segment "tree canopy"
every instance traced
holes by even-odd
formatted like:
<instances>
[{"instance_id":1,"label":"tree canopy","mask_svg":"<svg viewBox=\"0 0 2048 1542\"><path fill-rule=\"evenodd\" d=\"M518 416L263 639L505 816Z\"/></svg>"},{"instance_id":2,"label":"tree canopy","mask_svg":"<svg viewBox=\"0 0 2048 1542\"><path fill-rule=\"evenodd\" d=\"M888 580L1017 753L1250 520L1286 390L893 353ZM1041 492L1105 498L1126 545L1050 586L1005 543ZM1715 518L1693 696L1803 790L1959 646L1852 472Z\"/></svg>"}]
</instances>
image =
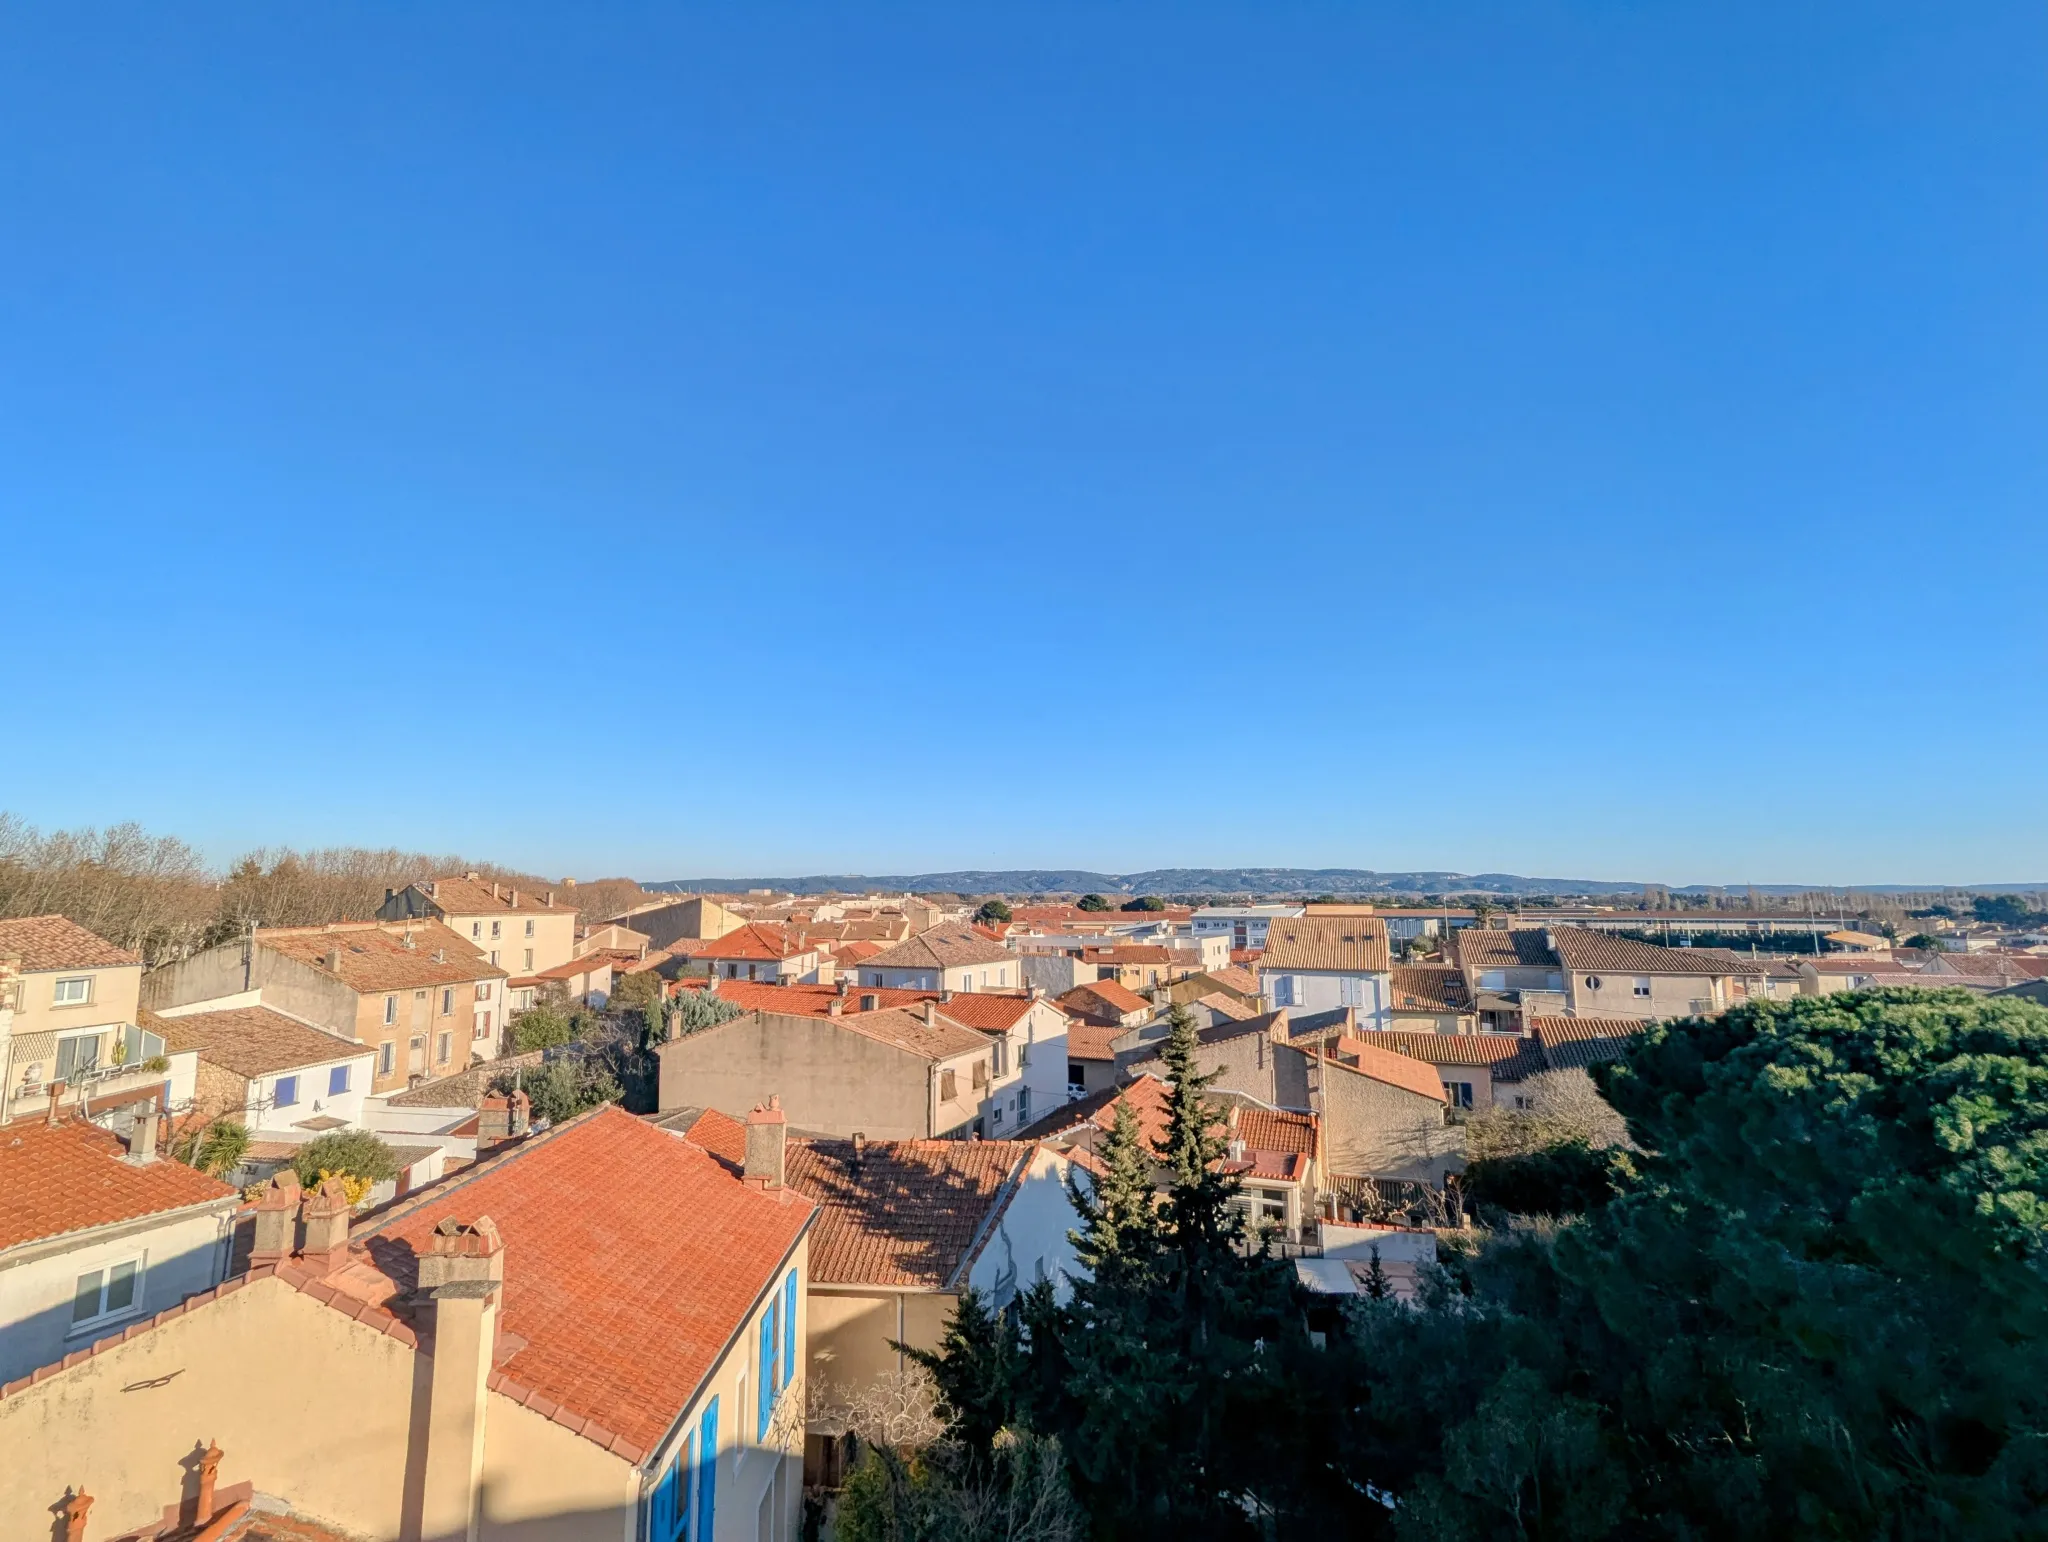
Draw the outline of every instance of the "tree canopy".
<instances>
[{"instance_id":1,"label":"tree canopy","mask_svg":"<svg viewBox=\"0 0 2048 1542\"><path fill-rule=\"evenodd\" d=\"M1109 903L1101 894L1083 894L1076 903L1076 908L1083 911L1094 912L1104 912L1110 909Z\"/></svg>"},{"instance_id":2,"label":"tree canopy","mask_svg":"<svg viewBox=\"0 0 2048 1542\"><path fill-rule=\"evenodd\" d=\"M984 925L992 925L1010 922L1013 918L1012 908L1000 898L992 898L983 902L974 913L974 921Z\"/></svg>"}]
</instances>

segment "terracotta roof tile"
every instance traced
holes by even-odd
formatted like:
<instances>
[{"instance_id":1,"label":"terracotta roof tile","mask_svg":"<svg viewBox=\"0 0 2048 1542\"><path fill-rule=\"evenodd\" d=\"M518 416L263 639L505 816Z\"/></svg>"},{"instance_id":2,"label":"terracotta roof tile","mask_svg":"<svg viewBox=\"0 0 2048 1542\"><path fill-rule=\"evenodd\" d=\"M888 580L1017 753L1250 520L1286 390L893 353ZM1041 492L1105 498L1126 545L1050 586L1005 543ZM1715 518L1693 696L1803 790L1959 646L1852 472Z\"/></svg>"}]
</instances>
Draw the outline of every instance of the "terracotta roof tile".
<instances>
[{"instance_id":1,"label":"terracotta roof tile","mask_svg":"<svg viewBox=\"0 0 2048 1542\"><path fill-rule=\"evenodd\" d=\"M371 1054L375 1048L321 1029L261 1005L167 1016L144 1010L138 1014L138 1025L160 1034L171 1051L196 1051L201 1060L246 1078L301 1066L312 1066Z\"/></svg>"},{"instance_id":2,"label":"terracotta roof tile","mask_svg":"<svg viewBox=\"0 0 2048 1542\"><path fill-rule=\"evenodd\" d=\"M418 920L400 923L347 923L318 927L257 930L258 944L326 971L352 991L377 992L460 984L508 977L506 970L491 964L471 943L437 920Z\"/></svg>"},{"instance_id":3,"label":"terracotta roof tile","mask_svg":"<svg viewBox=\"0 0 2048 1542\"><path fill-rule=\"evenodd\" d=\"M575 904L566 902L562 891L515 889L512 884L450 875L414 884L443 913L457 915L485 915L508 912L575 913ZM555 903L550 906L546 897L554 893ZM433 892L426 894L430 883Z\"/></svg>"},{"instance_id":4,"label":"terracotta roof tile","mask_svg":"<svg viewBox=\"0 0 2048 1542\"><path fill-rule=\"evenodd\" d=\"M1452 933L1452 946L1461 968L1470 971L1518 967L1555 969L1560 967L1558 957L1550 948L1540 928L1499 930L1470 927Z\"/></svg>"},{"instance_id":5,"label":"terracotta roof tile","mask_svg":"<svg viewBox=\"0 0 2048 1542\"><path fill-rule=\"evenodd\" d=\"M18 954L24 974L69 969L111 967L141 964L140 955L119 947L61 915L50 915L0 920L0 958Z\"/></svg>"},{"instance_id":6,"label":"terracotta roof tile","mask_svg":"<svg viewBox=\"0 0 2048 1542\"><path fill-rule=\"evenodd\" d=\"M654 1450L764 1292L816 1211L800 1194L752 1189L698 1146L609 1106L537 1136L430 1189L359 1230L350 1247L403 1292L416 1283L416 1252L441 1220L491 1218L506 1242L503 1330L526 1341L499 1365L506 1375L556 1403L580 1424L592 1420L644 1450Z\"/></svg>"},{"instance_id":7,"label":"terracotta roof tile","mask_svg":"<svg viewBox=\"0 0 2048 1542\"><path fill-rule=\"evenodd\" d=\"M0 1249L97 1227L236 1198L237 1190L166 1157L140 1167L125 1162L126 1145L108 1131L69 1117L52 1126L39 1118L0 1125Z\"/></svg>"},{"instance_id":8,"label":"terracotta roof tile","mask_svg":"<svg viewBox=\"0 0 2048 1542\"><path fill-rule=\"evenodd\" d=\"M1070 1060L1110 1062L1115 1059L1113 1041L1127 1031L1119 1025L1108 1025L1071 1021L1067 1034L1067 1055Z\"/></svg>"},{"instance_id":9,"label":"terracotta roof tile","mask_svg":"<svg viewBox=\"0 0 2048 1542\"><path fill-rule=\"evenodd\" d=\"M1627 1018L1539 1016L1530 1019L1530 1031L1540 1045L1551 1069L1578 1068L1626 1055L1632 1040L1641 1035L1648 1025L1642 1020Z\"/></svg>"},{"instance_id":10,"label":"terracotta roof tile","mask_svg":"<svg viewBox=\"0 0 2048 1542\"><path fill-rule=\"evenodd\" d=\"M1390 1031L1363 1031L1354 1035L1356 1040L1439 1066L1487 1066L1503 1079L1517 1079L1545 1070L1543 1050L1536 1040L1508 1034L1440 1034L1394 1030Z\"/></svg>"},{"instance_id":11,"label":"terracotta roof tile","mask_svg":"<svg viewBox=\"0 0 2048 1542\"><path fill-rule=\"evenodd\" d=\"M778 961L815 951L815 945L804 942L797 935L775 923L749 922L718 938L693 944L691 956L695 958L730 960Z\"/></svg>"},{"instance_id":12,"label":"terracotta roof tile","mask_svg":"<svg viewBox=\"0 0 2048 1542\"><path fill-rule=\"evenodd\" d=\"M1341 1037L1330 1042L1333 1052L1329 1062L1386 1084L1442 1102L1445 1096L1434 1066L1355 1037Z\"/></svg>"},{"instance_id":13,"label":"terracotta roof tile","mask_svg":"<svg viewBox=\"0 0 2048 1542\"><path fill-rule=\"evenodd\" d=\"M1572 973L1677 974L1681 975L1724 974L1739 972L1732 967L1732 955L1718 954L1716 950L1668 948L1581 928L1551 927L1549 941L1566 969Z\"/></svg>"},{"instance_id":14,"label":"terracotta roof tile","mask_svg":"<svg viewBox=\"0 0 2048 1542\"><path fill-rule=\"evenodd\" d=\"M1100 980L1075 987L1057 997L1057 1003L1074 1014L1098 1019L1108 1016L1119 1016L1135 1012L1150 1012L1151 1003L1114 980Z\"/></svg>"},{"instance_id":15,"label":"terracotta roof tile","mask_svg":"<svg viewBox=\"0 0 2048 1542\"><path fill-rule=\"evenodd\" d=\"M1391 997L1394 1010L1417 1010L1437 1012L1469 1012L1473 1008L1462 970L1451 966L1396 966L1391 971Z\"/></svg>"},{"instance_id":16,"label":"terracotta roof tile","mask_svg":"<svg viewBox=\"0 0 2048 1542\"><path fill-rule=\"evenodd\" d=\"M976 933L970 926L947 925L933 928L908 939L864 962L863 969L924 969L949 968L1008 961L1015 957L1007 948Z\"/></svg>"},{"instance_id":17,"label":"terracotta roof tile","mask_svg":"<svg viewBox=\"0 0 2048 1542\"><path fill-rule=\"evenodd\" d=\"M1275 918L1269 926L1265 951L1259 962L1261 971L1284 972L1294 970L1384 973L1391 967L1385 922L1373 916L1304 916Z\"/></svg>"}]
</instances>

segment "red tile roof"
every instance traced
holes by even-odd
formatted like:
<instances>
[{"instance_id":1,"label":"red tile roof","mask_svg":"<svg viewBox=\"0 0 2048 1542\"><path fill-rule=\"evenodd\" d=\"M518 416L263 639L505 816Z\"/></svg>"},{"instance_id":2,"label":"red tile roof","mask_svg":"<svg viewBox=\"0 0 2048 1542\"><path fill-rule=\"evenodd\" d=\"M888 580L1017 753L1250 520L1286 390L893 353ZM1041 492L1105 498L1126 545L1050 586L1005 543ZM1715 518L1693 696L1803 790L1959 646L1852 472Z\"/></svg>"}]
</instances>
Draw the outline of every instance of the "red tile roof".
<instances>
[{"instance_id":1,"label":"red tile roof","mask_svg":"<svg viewBox=\"0 0 2048 1542\"><path fill-rule=\"evenodd\" d=\"M1558 926L1549 929L1551 945L1567 971L1578 973L1721 975L1742 972L1731 956L1717 950L1668 948L1581 928Z\"/></svg>"},{"instance_id":2,"label":"red tile roof","mask_svg":"<svg viewBox=\"0 0 2048 1542\"><path fill-rule=\"evenodd\" d=\"M23 973L83 968L115 967L141 964L140 955L117 946L60 914L0 920L0 958L19 955Z\"/></svg>"},{"instance_id":3,"label":"red tile roof","mask_svg":"<svg viewBox=\"0 0 2048 1542\"><path fill-rule=\"evenodd\" d=\"M694 945L690 957L723 960L770 960L777 961L815 950L814 945L806 943L780 925L762 922L749 922L718 938Z\"/></svg>"},{"instance_id":4,"label":"red tile roof","mask_svg":"<svg viewBox=\"0 0 2048 1542\"><path fill-rule=\"evenodd\" d=\"M1007 1032L1026 1016L1035 1003L1030 994L956 991L947 999L937 1001L936 1008L941 1015L975 1030L997 1033ZM1054 1002L1046 1001L1056 1011L1060 1010Z\"/></svg>"},{"instance_id":5,"label":"red tile roof","mask_svg":"<svg viewBox=\"0 0 2048 1542\"><path fill-rule=\"evenodd\" d=\"M445 914L466 915L510 912L549 912L575 914L573 896L558 891L519 889L503 881L494 882L465 875L424 880L412 885Z\"/></svg>"},{"instance_id":6,"label":"red tile roof","mask_svg":"<svg viewBox=\"0 0 2048 1542\"><path fill-rule=\"evenodd\" d=\"M162 1036L169 1051L196 1051L201 1060L245 1078L302 1066L314 1066L373 1054L376 1047L345 1038L261 1005L164 1017L144 1009L138 1015L138 1024Z\"/></svg>"},{"instance_id":7,"label":"red tile roof","mask_svg":"<svg viewBox=\"0 0 2048 1542\"><path fill-rule=\"evenodd\" d=\"M132 1166L123 1160L127 1147L111 1133L71 1117L53 1127L38 1117L0 1125L0 1249L206 1204L239 1199L235 1189L166 1157L144 1166Z\"/></svg>"},{"instance_id":8,"label":"red tile roof","mask_svg":"<svg viewBox=\"0 0 2048 1542\"><path fill-rule=\"evenodd\" d=\"M821 1209L810 1245L810 1278L823 1283L942 1289L952 1286L1036 1147L1033 1142L918 1140L865 1142L857 1159L852 1141L792 1138L787 1145L787 1180ZM707 1109L690 1126L685 1136L739 1171L745 1161L745 1125L724 1113Z\"/></svg>"},{"instance_id":9,"label":"red tile roof","mask_svg":"<svg viewBox=\"0 0 2048 1542\"><path fill-rule=\"evenodd\" d=\"M1057 1002L1070 1011L1082 1015L1096 1017L1151 1011L1151 1003L1114 980L1101 980L1077 986L1059 996Z\"/></svg>"},{"instance_id":10,"label":"red tile roof","mask_svg":"<svg viewBox=\"0 0 2048 1542\"><path fill-rule=\"evenodd\" d=\"M748 1186L701 1148L609 1105L541 1134L404 1202L359 1230L350 1249L401 1291L416 1284L416 1253L440 1221L492 1218L505 1243L504 1333L525 1342L500 1361L493 1382L509 1381L622 1437L645 1453L655 1448L753 1309L816 1212L810 1202L788 1189L770 1194Z\"/></svg>"},{"instance_id":11,"label":"red tile roof","mask_svg":"<svg viewBox=\"0 0 2048 1542\"><path fill-rule=\"evenodd\" d=\"M1514 1062L1538 1047L1533 1040L1510 1034L1444 1034L1395 1030L1391 1031L1361 1031L1352 1036L1358 1041L1438 1065L1473 1066L1498 1066Z\"/></svg>"},{"instance_id":12,"label":"red tile roof","mask_svg":"<svg viewBox=\"0 0 2048 1542\"><path fill-rule=\"evenodd\" d=\"M1384 921L1372 916L1306 915L1302 917L1277 917L1269 925L1265 952L1260 961L1261 972L1297 970L1375 973L1387 972L1390 966L1388 939Z\"/></svg>"},{"instance_id":13,"label":"red tile roof","mask_svg":"<svg viewBox=\"0 0 2048 1542\"><path fill-rule=\"evenodd\" d=\"M1451 966L1396 966L1391 971L1391 1005L1397 1011L1405 1009L1435 1012L1469 1012L1473 1008L1462 970Z\"/></svg>"},{"instance_id":14,"label":"red tile roof","mask_svg":"<svg viewBox=\"0 0 2048 1542\"><path fill-rule=\"evenodd\" d=\"M1128 1030L1118 1026L1096 1024L1075 1021L1069 1024L1067 1035L1067 1055L1070 1060L1110 1062L1114 1060L1113 1041Z\"/></svg>"},{"instance_id":15,"label":"red tile roof","mask_svg":"<svg viewBox=\"0 0 2048 1542\"><path fill-rule=\"evenodd\" d=\"M1246 996L1256 996L1259 992L1258 980L1251 970L1233 964L1219 968L1206 971L1208 977L1217 983Z\"/></svg>"},{"instance_id":16,"label":"red tile roof","mask_svg":"<svg viewBox=\"0 0 2048 1542\"><path fill-rule=\"evenodd\" d=\"M1410 1057L1352 1037L1340 1037L1330 1042L1335 1052L1329 1063L1342 1066L1381 1082L1442 1103L1445 1097L1442 1085L1433 1066Z\"/></svg>"},{"instance_id":17,"label":"red tile roof","mask_svg":"<svg viewBox=\"0 0 2048 1542\"><path fill-rule=\"evenodd\" d=\"M1008 961L1014 957L1005 946L978 934L970 927L948 925L934 928L910 938L865 962L863 968L886 969L939 969Z\"/></svg>"},{"instance_id":18,"label":"red tile roof","mask_svg":"<svg viewBox=\"0 0 2048 1542\"><path fill-rule=\"evenodd\" d=\"M488 962L483 953L440 921L415 920L401 923L342 923L327 926L257 930L257 943L327 972L351 991L370 993L471 983L479 980L508 978L507 971Z\"/></svg>"},{"instance_id":19,"label":"red tile roof","mask_svg":"<svg viewBox=\"0 0 2048 1542\"><path fill-rule=\"evenodd\" d=\"M910 1006L936 998L936 992L869 987L864 989L850 986L843 995L835 985L801 984L780 984L733 980L718 980L714 994L745 1009L818 1017L833 1016L832 1005L837 1000L841 1015L852 1015L864 1010ZM875 999L875 1007L862 1008L863 998Z\"/></svg>"},{"instance_id":20,"label":"red tile roof","mask_svg":"<svg viewBox=\"0 0 2048 1542\"><path fill-rule=\"evenodd\" d=\"M1547 1064L1554 1069L1576 1068L1624 1056L1632 1040L1642 1034L1648 1025L1644 1020L1629 1018L1538 1016L1530 1019L1530 1031L1542 1047Z\"/></svg>"}]
</instances>

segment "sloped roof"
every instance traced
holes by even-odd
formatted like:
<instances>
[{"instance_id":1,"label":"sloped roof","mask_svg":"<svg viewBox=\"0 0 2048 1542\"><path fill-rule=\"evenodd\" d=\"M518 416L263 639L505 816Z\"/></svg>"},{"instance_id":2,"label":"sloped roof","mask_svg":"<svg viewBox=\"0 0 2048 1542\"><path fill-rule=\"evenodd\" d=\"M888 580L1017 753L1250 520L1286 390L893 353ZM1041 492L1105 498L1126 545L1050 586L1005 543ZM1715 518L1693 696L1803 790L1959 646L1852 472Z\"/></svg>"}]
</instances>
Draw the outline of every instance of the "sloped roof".
<instances>
[{"instance_id":1,"label":"sloped roof","mask_svg":"<svg viewBox=\"0 0 2048 1542\"><path fill-rule=\"evenodd\" d=\"M994 1219L1036 1146L1030 1141L866 1141L857 1154L853 1141L792 1137L786 1147L786 1180L820 1208L810 1245L810 1278L819 1283L938 1289L952 1286L974 1245ZM739 1172L745 1165L745 1126L739 1119L707 1109L690 1124L685 1135Z\"/></svg>"},{"instance_id":2,"label":"sloped roof","mask_svg":"<svg viewBox=\"0 0 2048 1542\"><path fill-rule=\"evenodd\" d=\"M325 971L351 990L377 992L470 983L480 980L509 978L506 970L489 963L482 952L441 922L424 919L401 923L345 923L316 927L257 930L257 943ZM329 968L330 955L339 955L335 967Z\"/></svg>"},{"instance_id":3,"label":"sloped roof","mask_svg":"<svg viewBox=\"0 0 2048 1542\"><path fill-rule=\"evenodd\" d=\"M694 945L690 957L729 960L764 960L777 961L815 950L815 945L806 942L780 925L767 922L749 922L721 936Z\"/></svg>"},{"instance_id":4,"label":"sloped roof","mask_svg":"<svg viewBox=\"0 0 2048 1542\"><path fill-rule=\"evenodd\" d=\"M140 1167L125 1162L126 1145L112 1134L77 1118L65 1118L53 1127L40 1117L0 1125L0 1249L215 1202L239 1200L237 1190L177 1161L164 1158Z\"/></svg>"},{"instance_id":5,"label":"sloped roof","mask_svg":"<svg viewBox=\"0 0 2048 1542\"><path fill-rule=\"evenodd\" d=\"M1581 928L1555 927L1550 930L1551 945L1571 973L1718 975L1740 972L1734 963L1734 956L1717 950L1669 948Z\"/></svg>"},{"instance_id":6,"label":"sloped roof","mask_svg":"<svg viewBox=\"0 0 2048 1542\"><path fill-rule=\"evenodd\" d=\"M171 1051L196 1051L200 1059L240 1076L253 1077L302 1066L313 1066L372 1054L375 1047L318 1028L271 1008L261 1005L163 1017L145 1009L138 1014L138 1024L160 1034Z\"/></svg>"},{"instance_id":7,"label":"sloped roof","mask_svg":"<svg viewBox=\"0 0 2048 1542\"><path fill-rule=\"evenodd\" d=\"M1369 973L1385 972L1391 967L1385 922L1373 916L1306 916L1275 918L1268 927L1265 952L1259 962L1260 972L1297 970Z\"/></svg>"},{"instance_id":8,"label":"sloped roof","mask_svg":"<svg viewBox=\"0 0 2048 1542\"><path fill-rule=\"evenodd\" d=\"M1070 1022L1067 1033L1067 1055L1070 1060L1110 1062L1114 1060L1113 1041L1126 1031L1120 1026L1078 1022Z\"/></svg>"},{"instance_id":9,"label":"sloped roof","mask_svg":"<svg viewBox=\"0 0 2048 1542\"><path fill-rule=\"evenodd\" d=\"M442 913L461 915L501 913L514 911L565 914L577 913L574 903L560 903L562 897L558 891L517 889L509 883L478 879L471 874L435 878L417 882L412 886L425 895ZM554 895L559 903L550 904L548 895Z\"/></svg>"},{"instance_id":10,"label":"sloped roof","mask_svg":"<svg viewBox=\"0 0 2048 1542\"><path fill-rule=\"evenodd\" d=\"M1077 1013L1099 1015L1103 1008L1120 1015L1135 1012L1150 1012L1151 1003L1114 980L1101 980L1074 987L1057 998L1058 1003Z\"/></svg>"},{"instance_id":11,"label":"sloped roof","mask_svg":"<svg viewBox=\"0 0 2048 1542\"><path fill-rule=\"evenodd\" d=\"M1530 1032L1541 1045L1550 1069L1573 1069L1620 1057L1626 1053L1632 1040L1644 1032L1648 1023L1634 1018L1539 1016L1530 1019Z\"/></svg>"},{"instance_id":12,"label":"sloped roof","mask_svg":"<svg viewBox=\"0 0 2048 1542\"><path fill-rule=\"evenodd\" d=\"M1472 1003L1462 971L1454 966L1397 966L1391 969L1391 1003L1394 1010L1416 1010L1438 1012L1470 1012Z\"/></svg>"},{"instance_id":13,"label":"sloped roof","mask_svg":"<svg viewBox=\"0 0 2048 1542\"><path fill-rule=\"evenodd\" d=\"M655 1448L736 1333L817 1211L799 1192L752 1189L703 1149L609 1105L543 1133L396 1206L357 1230L350 1251L404 1293L416 1287L418 1253L441 1221L491 1218L504 1240L506 1262L501 1326L510 1349L494 1372L622 1436L643 1454Z\"/></svg>"},{"instance_id":14,"label":"sloped roof","mask_svg":"<svg viewBox=\"0 0 2048 1542\"><path fill-rule=\"evenodd\" d=\"M1340 1037L1327 1046L1335 1053L1325 1062L1440 1103L1445 1099L1442 1085L1432 1065L1354 1037Z\"/></svg>"},{"instance_id":15,"label":"sloped roof","mask_svg":"<svg viewBox=\"0 0 2048 1542\"><path fill-rule=\"evenodd\" d=\"M69 969L115 967L141 964L140 955L119 947L64 916L51 914L30 917L0 920L0 958L18 954L22 972L29 973Z\"/></svg>"},{"instance_id":16,"label":"sloped roof","mask_svg":"<svg viewBox=\"0 0 2048 1542\"><path fill-rule=\"evenodd\" d=\"M1500 930L1469 927L1452 932L1451 944L1459 964L1466 970L1530 967L1553 969L1560 967L1558 957L1551 949L1541 929L1527 928Z\"/></svg>"},{"instance_id":17,"label":"sloped roof","mask_svg":"<svg viewBox=\"0 0 2048 1542\"><path fill-rule=\"evenodd\" d=\"M1508 1080L1544 1069L1541 1046L1532 1038L1503 1034L1442 1034L1396 1031L1363 1031L1355 1035L1356 1040L1440 1066L1487 1066Z\"/></svg>"},{"instance_id":18,"label":"sloped roof","mask_svg":"<svg viewBox=\"0 0 2048 1542\"><path fill-rule=\"evenodd\" d=\"M1235 996L1219 991L1209 993L1197 998L1195 1004L1200 1005L1225 1018L1242 1021L1258 1015L1254 1008Z\"/></svg>"},{"instance_id":19,"label":"sloped roof","mask_svg":"<svg viewBox=\"0 0 2048 1542\"><path fill-rule=\"evenodd\" d=\"M1250 970L1234 964L1205 971L1209 978L1218 984L1246 995L1256 995L1260 992L1256 975Z\"/></svg>"},{"instance_id":20,"label":"sloped roof","mask_svg":"<svg viewBox=\"0 0 2048 1542\"><path fill-rule=\"evenodd\" d=\"M950 968L1009 961L1015 957L1007 948L976 933L971 927L960 925L942 925L916 935L865 961L861 967L875 969L921 969Z\"/></svg>"}]
</instances>

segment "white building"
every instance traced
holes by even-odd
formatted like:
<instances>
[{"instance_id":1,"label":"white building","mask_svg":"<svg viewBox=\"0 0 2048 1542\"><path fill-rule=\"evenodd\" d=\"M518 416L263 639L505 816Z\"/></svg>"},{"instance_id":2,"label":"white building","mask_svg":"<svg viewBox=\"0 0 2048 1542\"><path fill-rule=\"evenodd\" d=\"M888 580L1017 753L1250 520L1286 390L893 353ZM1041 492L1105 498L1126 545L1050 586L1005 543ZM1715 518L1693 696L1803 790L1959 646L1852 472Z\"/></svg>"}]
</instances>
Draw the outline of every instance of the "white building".
<instances>
[{"instance_id":1,"label":"white building","mask_svg":"<svg viewBox=\"0 0 2048 1542\"><path fill-rule=\"evenodd\" d=\"M966 926L945 925L921 933L857 965L862 986L932 991L948 990L970 992L1013 991L1021 986L1020 960L1009 949Z\"/></svg>"},{"instance_id":2,"label":"white building","mask_svg":"<svg viewBox=\"0 0 2048 1542\"><path fill-rule=\"evenodd\" d=\"M983 1106L982 1132L989 1139L1009 1139L1022 1127L1067 1100L1067 1015L1049 1000L1034 995L955 992L938 1002L939 1014L991 1037L993 1050L990 1083Z\"/></svg>"},{"instance_id":3,"label":"white building","mask_svg":"<svg viewBox=\"0 0 2048 1542\"><path fill-rule=\"evenodd\" d=\"M1236 906L1209 906L1196 910L1190 923L1196 937L1225 936L1231 950L1258 949L1266 947L1271 922L1280 919L1298 918L1304 914L1304 906L1297 904L1259 904Z\"/></svg>"},{"instance_id":4,"label":"white building","mask_svg":"<svg viewBox=\"0 0 2048 1542\"><path fill-rule=\"evenodd\" d=\"M0 1383L24 1377L224 1279L239 1191L155 1152L158 1123L156 1104L137 1109L128 1143L78 1118L25 1118L0 1127L0 1192L8 1196L0 1215Z\"/></svg>"},{"instance_id":5,"label":"white building","mask_svg":"<svg viewBox=\"0 0 2048 1542\"><path fill-rule=\"evenodd\" d=\"M1385 1028L1391 1005L1391 967L1385 925L1373 916L1344 915L1276 918L1269 929L1265 951L1258 962L1258 975L1265 1000L1292 1017L1344 1007L1353 1008L1359 1028Z\"/></svg>"}]
</instances>

